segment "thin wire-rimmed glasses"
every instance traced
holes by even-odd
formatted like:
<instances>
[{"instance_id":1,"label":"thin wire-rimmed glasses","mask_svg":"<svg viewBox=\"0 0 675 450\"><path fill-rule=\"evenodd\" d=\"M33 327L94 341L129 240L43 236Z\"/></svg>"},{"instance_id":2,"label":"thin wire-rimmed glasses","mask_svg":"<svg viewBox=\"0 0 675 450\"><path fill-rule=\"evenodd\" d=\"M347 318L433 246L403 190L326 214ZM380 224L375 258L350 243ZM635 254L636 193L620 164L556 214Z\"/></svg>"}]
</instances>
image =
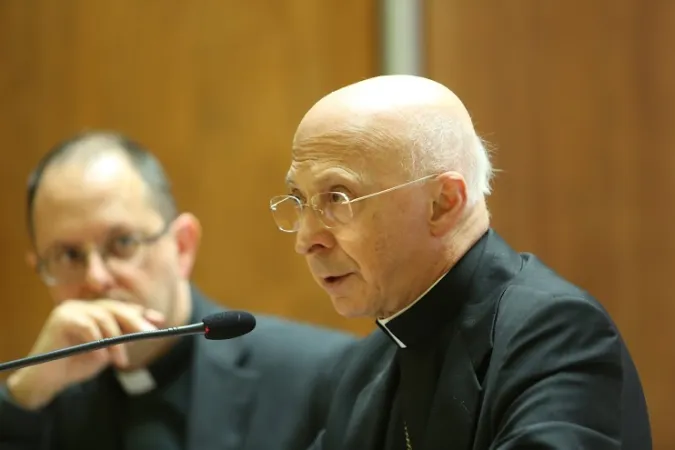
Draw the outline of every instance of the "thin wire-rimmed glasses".
<instances>
[{"instance_id":1,"label":"thin wire-rimmed glasses","mask_svg":"<svg viewBox=\"0 0 675 450\"><path fill-rule=\"evenodd\" d=\"M96 251L100 257L108 267L133 264L137 263L143 256L146 247L155 243L168 232L173 222L165 223L161 230L150 235L144 235L140 233L126 232L112 234L106 238L102 245L97 246L87 245L59 247L50 249L38 262L38 272L46 284L52 286L60 284L68 284L81 282L86 276L88 266L92 251Z\"/></svg>"},{"instance_id":2,"label":"thin wire-rimmed glasses","mask_svg":"<svg viewBox=\"0 0 675 450\"><path fill-rule=\"evenodd\" d=\"M380 191L352 199L342 192L327 192L315 194L306 204L293 195L279 195L270 199L270 210L277 226L281 231L291 233L298 231L303 210L308 207L314 211L321 222L327 228L332 228L336 226L345 224L353 218L353 212L351 204L357 202L399 189L436 177L436 173Z\"/></svg>"}]
</instances>

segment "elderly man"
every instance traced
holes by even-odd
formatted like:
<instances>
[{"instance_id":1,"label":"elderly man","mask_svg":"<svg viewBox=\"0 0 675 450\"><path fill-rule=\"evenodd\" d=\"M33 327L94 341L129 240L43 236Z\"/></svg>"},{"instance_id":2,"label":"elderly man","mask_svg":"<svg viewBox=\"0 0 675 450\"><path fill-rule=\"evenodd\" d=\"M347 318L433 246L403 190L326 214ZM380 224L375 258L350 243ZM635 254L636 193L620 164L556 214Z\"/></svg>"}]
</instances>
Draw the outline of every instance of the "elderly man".
<instances>
[{"instance_id":1,"label":"elderly man","mask_svg":"<svg viewBox=\"0 0 675 450\"><path fill-rule=\"evenodd\" d=\"M427 79L410 76L384 76L362 81L331 93L314 105L301 122L294 137L291 167L287 177L288 195L272 198L270 206L280 230L297 233L296 251L304 256L317 283L328 293L338 313L346 317L366 316L375 318L379 327L341 366L342 375L324 432L313 447L322 450L437 449L618 449L647 450L651 448L650 427L639 376L615 326L600 304L587 293L558 276L533 255L515 253L491 227L485 197L490 191L491 163L462 102L444 86Z\"/></svg>"},{"instance_id":2,"label":"elderly man","mask_svg":"<svg viewBox=\"0 0 675 450\"><path fill-rule=\"evenodd\" d=\"M249 449L263 450L307 448L323 426L332 390L330 372L334 360L352 345L353 338L344 334L258 315L256 329L244 337L227 341L208 341L200 337L142 341L21 369L12 374L0 394L0 448L16 450L169 450L176 449L203 450ZM58 146L43 159L30 178L28 194L28 225L34 248L30 258L56 304L33 347L32 354L119 334L197 322L219 308L188 282L200 241L200 222L190 213L178 214L163 169L153 156L123 136L107 133L85 133Z\"/></svg>"}]
</instances>

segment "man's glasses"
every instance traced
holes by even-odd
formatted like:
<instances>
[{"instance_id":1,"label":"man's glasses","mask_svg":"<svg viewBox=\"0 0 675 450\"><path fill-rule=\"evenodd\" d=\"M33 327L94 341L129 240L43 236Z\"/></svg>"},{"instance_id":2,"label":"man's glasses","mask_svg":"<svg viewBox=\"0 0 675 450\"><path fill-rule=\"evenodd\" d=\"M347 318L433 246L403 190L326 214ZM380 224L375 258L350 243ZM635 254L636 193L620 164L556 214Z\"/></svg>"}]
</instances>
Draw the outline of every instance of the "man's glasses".
<instances>
[{"instance_id":1,"label":"man's glasses","mask_svg":"<svg viewBox=\"0 0 675 450\"><path fill-rule=\"evenodd\" d=\"M325 227L330 228L348 223L354 216L351 204L424 181L437 176L433 174L377 192L352 199L342 192L330 192L318 193L311 197L307 203L303 203L299 198L291 195L282 195L273 197L270 201L270 210L277 226L281 231L290 233L298 231L303 210L307 207L311 208Z\"/></svg>"},{"instance_id":2,"label":"man's glasses","mask_svg":"<svg viewBox=\"0 0 675 450\"><path fill-rule=\"evenodd\" d=\"M81 283L86 277L90 259L93 251L97 253L108 268L112 268L137 264L143 258L145 248L159 240L170 228L172 222L168 222L160 231L150 235L128 232L112 234L105 239L102 245L98 246L89 245L61 246L52 248L39 260L38 271L46 284L51 285Z\"/></svg>"}]
</instances>

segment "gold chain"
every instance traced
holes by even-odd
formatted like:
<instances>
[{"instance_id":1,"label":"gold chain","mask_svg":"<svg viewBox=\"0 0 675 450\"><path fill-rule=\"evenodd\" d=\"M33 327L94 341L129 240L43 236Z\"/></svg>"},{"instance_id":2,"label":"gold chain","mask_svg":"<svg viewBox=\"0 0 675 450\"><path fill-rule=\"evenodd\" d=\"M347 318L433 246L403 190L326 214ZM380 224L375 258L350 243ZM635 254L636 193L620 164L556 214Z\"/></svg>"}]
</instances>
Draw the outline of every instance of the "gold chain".
<instances>
[{"instance_id":1,"label":"gold chain","mask_svg":"<svg viewBox=\"0 0 675 450\"><path fill-rule=\"evenodd\" d=\"M406 450L412 450L412 447L408 431L407 426L407 424L404 420L404 428L406 444Z\"/></svg>"}]
</instances>

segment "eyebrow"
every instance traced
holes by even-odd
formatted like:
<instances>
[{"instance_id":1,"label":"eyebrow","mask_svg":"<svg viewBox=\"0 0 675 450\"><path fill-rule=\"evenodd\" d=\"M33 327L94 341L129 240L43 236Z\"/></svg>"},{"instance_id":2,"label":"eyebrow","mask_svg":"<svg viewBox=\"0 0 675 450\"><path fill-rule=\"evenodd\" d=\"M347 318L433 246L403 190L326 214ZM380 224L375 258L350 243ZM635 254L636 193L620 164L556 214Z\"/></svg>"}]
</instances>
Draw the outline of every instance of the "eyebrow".
<instances>
[{"instance_id":1,"label":"eyebrow","mask_svg":"<svg viewBox=\"0 0 675 450\"><path fill-rule=\"evenodd\" d=\"M109 227L109 228L101 237L105 239L109 239L113 237L117 237L121 234L129 233L150 232L152 231L141 230L144 227L134 227L129 224L118 223ZM67 239L58 239L53 242L53 245L64 246L76 246L83 243L77 238L69 238Z\"/></svg>"},{"instance_id":2,"label":"eyebrow","mask_svg":"<svg viewBox=\"0 0 675 450\"><path fill-rule=\"evenodd\" d=\"M328 181L337 180L338 183L343 182L356 182L363 183L363 177L352 171L340 168L341 169L332 169L325 172L313 181L313 184L324 184ZM290 188L296 186L292 175L288 173L285 180L286 186Z\"/></svg>"}]
</instances>

